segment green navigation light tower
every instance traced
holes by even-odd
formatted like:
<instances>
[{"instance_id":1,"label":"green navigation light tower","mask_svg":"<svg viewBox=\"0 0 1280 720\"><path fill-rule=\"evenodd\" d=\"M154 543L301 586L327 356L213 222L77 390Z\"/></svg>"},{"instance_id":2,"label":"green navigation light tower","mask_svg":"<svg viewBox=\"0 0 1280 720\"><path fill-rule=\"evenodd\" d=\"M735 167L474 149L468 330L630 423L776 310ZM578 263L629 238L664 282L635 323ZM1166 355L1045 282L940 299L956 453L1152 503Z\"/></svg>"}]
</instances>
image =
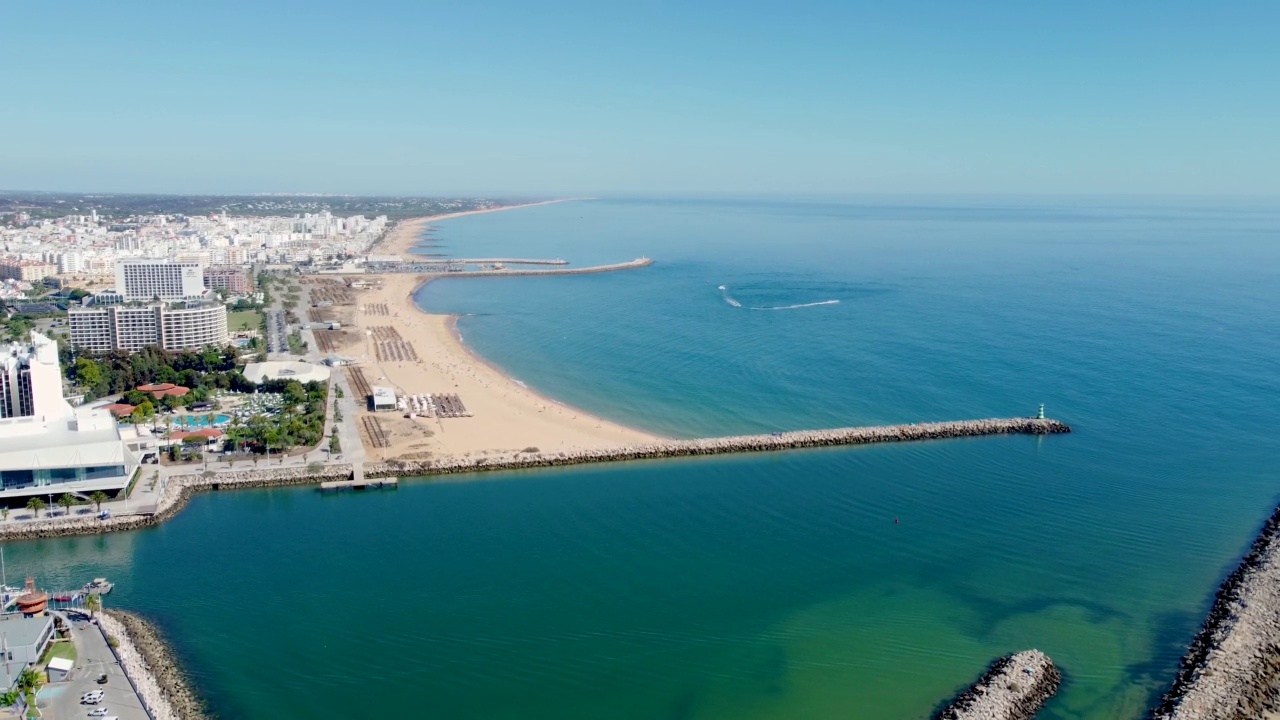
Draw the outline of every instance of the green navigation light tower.
<instances>
[{"instance_id":1,"label":"green navigation light tower","mask_svg":"<svg viewBox=\"0 0 1280 720\"><path fill-rule=\"evenodd\" d=\"M1039 406L1038 413L1036 417L1041 420L1045 419L1044 406L1043 402Z\"/></svg>"}]
</instances>

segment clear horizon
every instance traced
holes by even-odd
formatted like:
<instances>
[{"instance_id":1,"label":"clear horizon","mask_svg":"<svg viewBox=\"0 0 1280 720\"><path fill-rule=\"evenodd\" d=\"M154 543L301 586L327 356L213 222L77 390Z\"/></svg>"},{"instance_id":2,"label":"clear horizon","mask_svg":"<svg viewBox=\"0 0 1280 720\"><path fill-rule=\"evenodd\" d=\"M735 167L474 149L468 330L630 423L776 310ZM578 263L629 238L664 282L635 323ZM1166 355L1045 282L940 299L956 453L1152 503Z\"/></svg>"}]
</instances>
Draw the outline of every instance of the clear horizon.
<instances>
[{"instance_id":1,"label":"clear horizon","mask_svg":"<svg viewBox=\"0 0 1280 720\"><path fill-rule=\"evenodd\" d=\"M107 6L75 0L58 6L15 4L0 31L0 73L11 93L0 111L0 187L69 192L242 195L287 193L366 196L610 196L1097 195L1270 197L1280 193L1280 149L1271 128L1280 112L1280 82L1271 70L1280 60L1280 8L1268 4L1123 6L1091 1L1057 9L1001 1L971 8L921 2L885 6L866 3L644 5L619 8L565 2L533 8L505 1L459 6L381 1L359 5L281 2L208 11L151 2Z\"/></svg>"}]
</instances>

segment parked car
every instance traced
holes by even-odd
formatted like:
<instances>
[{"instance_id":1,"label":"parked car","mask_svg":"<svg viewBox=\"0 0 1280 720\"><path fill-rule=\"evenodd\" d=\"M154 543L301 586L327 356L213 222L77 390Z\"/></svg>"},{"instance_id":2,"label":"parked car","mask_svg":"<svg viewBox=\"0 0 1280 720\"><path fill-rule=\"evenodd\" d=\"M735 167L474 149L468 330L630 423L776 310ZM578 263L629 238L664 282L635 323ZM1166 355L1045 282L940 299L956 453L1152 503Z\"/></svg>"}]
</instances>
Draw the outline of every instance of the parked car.
<instances>
[{"instance_id":1,"label":"parked car","mask_svg":"<svg viewBox=\"0 0 1280 720\"><path fill-rule=\"evenodd\" d=\"M97 684L107 684L108 680L108 674L102 674L96 680Z\"/></svg>"},{"instance_id":2,"label":"parked car","mask_svg":"<svg viewBox=\"0 0 1280 720\"><path fill-rule=\"evenodd\" d=\"M105 706L96 708L87 713L89 717L99 717L106 716L109 711Z\"/></svg>"}]
</instances>

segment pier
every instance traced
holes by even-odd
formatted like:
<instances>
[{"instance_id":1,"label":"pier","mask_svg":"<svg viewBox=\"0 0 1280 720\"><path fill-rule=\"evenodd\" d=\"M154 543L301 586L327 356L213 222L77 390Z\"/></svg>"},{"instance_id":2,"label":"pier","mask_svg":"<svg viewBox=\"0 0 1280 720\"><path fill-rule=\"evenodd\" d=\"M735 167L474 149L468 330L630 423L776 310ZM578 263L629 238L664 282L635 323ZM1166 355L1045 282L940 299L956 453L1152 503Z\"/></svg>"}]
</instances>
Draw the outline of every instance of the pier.
<instances>
[{"instance_id":1,"label":"pier","mask_svg":"<svg viewBox=\"0 0 1280 720\"><path fill-rule=\"evenodd\" d=\"M428 262L384 262L367 264L363 270L353 274L359 275L396 274L402 273L456 277L525 276L546 275L568 275L607 272L644 267L653 264L653 259L643 257L624 262L583 267L529 268L510 268L469 270L465 269L462 261L444 258ZM540 265L568 265L567 261L558 260L509 262L511 264ZM351 275L354 273L335 273L339 275Z\"/></svg>"},{"instance_id":2,"label":"pier","mask_svg":"<svg viewBox=\"0 0 1280 720\"><path fill-rule=\"evenodd\" d=\"M343 490L386 489L398 489L398 479L392 477L367 480L361 478L342 481L321 482L319 490L323 492L334 492Z\"/></svg>"},{"instance_id":3,"label":"pier","mask_svg":"<svg viewBox=\"0 0 1280 720\"><path fill-rule=\"evenodd\" d=\"M933 720L1030 720L1056 692L1061 682L1061 673L1051 659L1043 653L1033 649L998 658L975 683L961 692L949 703L932 715Z\"/></svg>"},{"instance_id":4,"label":"pier","mask_svg":"<svg viewBox=\"0 0 1280 720\"><path fill-rule=\"evenodd\" d=\"M1206 619L1181 661L1172 685L1148 715L1149 720L1218 720L1272 717L1280 707L1280 604L1280 508L1277 508L1263 527L1249 551L1220 587Z\"/></svg>"},{"instance_id":5,"label":"pier","mask_svg":"<svg viewBox=\"0 0 1280 720\"><path fill-rule=\"evenodd\" d=\"M429 461L399 461L365 466L366 475L371 477L443 474L486 470L565 466L578 464L755 452L767 452L820 447L963 438L1013 434L1038 435L1070 433L1071 427L1057 420L1035 417L1019 417L881 426L868 426L683 440L669 440L646 444L588 449L551 453L518 453L485 457L451 456Z\"/></svg>"},{"instance_id":6,"label":"pier","mask_svg":"<svg viewBox=\"0 0 1280 720\"><path fill-rule=\"evenodd\" d=\"M0 538L11 540L95 534L154 526L178 513L196 491L336 483L335 488L369 486L367 480L559 466L751 452L767 452L809 448L1021 434L1039 436L1072 432L1070 426L1059 421L1040 417L1018 417L880 426L838 428L657 442L558 452L509 451L481 456L446 456L429 460L399 460L359 465L337 462L324 463L318 467L257 468L171 476L153 513L98 519L94 516L51 518L0 527ZM383 434L375 415L361 417L372 421L371 434Z\"/></svg>"}]
</instances>

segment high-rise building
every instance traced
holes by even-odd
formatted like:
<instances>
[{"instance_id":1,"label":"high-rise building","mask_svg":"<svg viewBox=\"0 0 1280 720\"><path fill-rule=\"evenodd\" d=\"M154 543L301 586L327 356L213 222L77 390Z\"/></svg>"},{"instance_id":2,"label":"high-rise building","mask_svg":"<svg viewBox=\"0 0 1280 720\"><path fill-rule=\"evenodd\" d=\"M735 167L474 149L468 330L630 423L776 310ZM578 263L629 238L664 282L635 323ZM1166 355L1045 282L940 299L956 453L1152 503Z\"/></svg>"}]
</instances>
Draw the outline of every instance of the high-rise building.
<instances>
[{"instance_id":1,"label":"high-rise building","mask_svg":"<svg viewBox=\"0 0 1280 720\"><path fill-rule=\"evenodd\" d=\"M146 304L98 305L69 309L68 314L71 342L75 347L92 352L105 352L115 350L137 350L150 346L158 346L169 351L176 351L197 349L210 345L218 346L228 343L226 306L218 303L200 304L187 307L173 307L163 303Z\"/></svg>"},{"instance_id":2,"label":"high-rise building","mask_svg":"<svg viewBox=\"0 0 1280 720\"><path fill-rule=\"evenodd\" d=\"M30 344L12 343L0 358L0 499L68 493L84 495L97 490L114 491L125 488L144 456L157 454L157 440L148 431L120 426L106 409L72 407L63 397L57 344L46 336L33 332Z\"/></svg>"},{"instance_id":3,"label":"high-rise building","mask_svg":"<svg viewBox=\"0 0 1280 720\"><path fill-rule=\"evenodd\" d=\"M31 332L31 343L11 343L0 361L0 418L59 415L69 411L70 407L62 397L61 373L56 342L40 333Z\"/></svg>"},{"instance_id":4,"label":"high-rise building","mask_svg":"<svg viewBox=\"0 0 1280 720\"><path fill-rule=\"evenodd\" d=\"M116 289L128 300L197 300L206 296L200 264L193 262L173 262L166 260L127 259L116 262Z\"/></svg>"}]
</instances>

